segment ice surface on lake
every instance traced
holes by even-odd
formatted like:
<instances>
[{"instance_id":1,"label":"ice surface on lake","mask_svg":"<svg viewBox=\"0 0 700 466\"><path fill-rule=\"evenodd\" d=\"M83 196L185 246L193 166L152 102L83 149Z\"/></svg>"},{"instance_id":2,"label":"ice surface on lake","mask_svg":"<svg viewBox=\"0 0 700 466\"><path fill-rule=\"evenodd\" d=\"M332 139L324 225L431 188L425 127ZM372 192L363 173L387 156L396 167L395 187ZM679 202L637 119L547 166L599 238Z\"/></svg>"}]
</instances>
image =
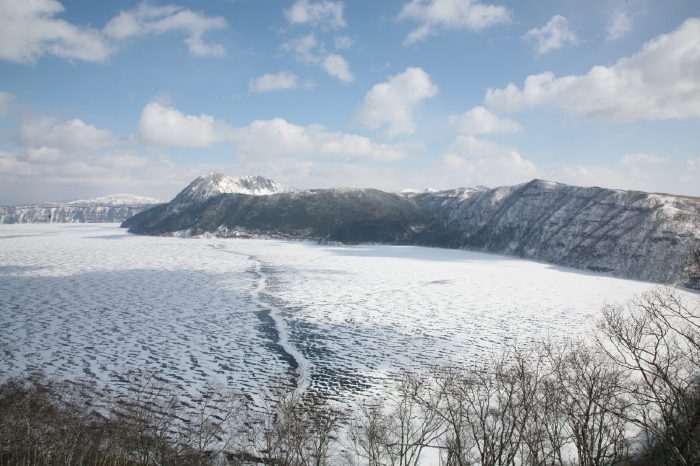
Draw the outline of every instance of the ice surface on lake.
<instances>
[{"instance_id":1,"label":"ice surface on lake","mask_svg":"<svg viewBox=\"0 0 700 466\"><path fill-rule=\"evenodd\" d=\"M0 225L0 343L13 347L10 374L39 369L50 375L96 380L118 389L127 370L156 371L163 378L191 392L208 380L217 380L252 394L272 384L298 384L340 400L352 393L366 393L381 386L387 375L402 368L425 368L434 364L473 361L489 353L494 347L516 339L522 343L540 338L561 338L585 334L594 325L603 304L623 302L653 285L510 258L455 250L389 246L321 246L306 242L229 239L187 239L130 235L113 224L50 225Z\"/></svg>"}]
</instances>

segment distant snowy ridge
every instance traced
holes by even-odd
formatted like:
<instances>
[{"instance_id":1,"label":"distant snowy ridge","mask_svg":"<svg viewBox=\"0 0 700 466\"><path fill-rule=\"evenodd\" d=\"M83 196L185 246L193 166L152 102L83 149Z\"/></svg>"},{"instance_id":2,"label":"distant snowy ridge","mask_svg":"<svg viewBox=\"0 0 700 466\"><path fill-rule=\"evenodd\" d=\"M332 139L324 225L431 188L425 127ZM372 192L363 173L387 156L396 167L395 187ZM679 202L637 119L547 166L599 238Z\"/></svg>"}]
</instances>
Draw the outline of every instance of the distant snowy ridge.
<instances>
[{"instance_id":1,"label":"distant snowy ridge","mask_svg":"<svg viewBox=\"0 0 700 466\"><path fill-rule=\"evenodd\" d=\"M169 235L183 231L193 236L205 235L238 236L242 235L316 239L323 242L407 244L467 249L522 257L597 272L607 272L618 276L665 283L692 283L688 260L692 252L700 249L700 198L590 187L578 187L542 180L536 180L516 186L464 188L435 192L405 192L398 194L368 189L322 189L297 192L283 191L274 196L241 195L240 191L232 193L219 193L240 186L211 174L195 181L170 203L149 209L125 221L123 226L138 234ZM207 200L196 203L192 198Z\"/></svg>"},{"instance_id":2,"label":"distant snowy ridge","mask_svg":"<svg viewBox=\"0 0 700 466\"><path fill-rule=\"evenodd\" d=\"M90 199L71 201L64 203L70 205L126 205L130 206L147 205L154 205L168 202L169 201L156 198L131 194L117 193Z\"/></svg>"},{"instance_id":3,"label":"distant snowy ridge","mask_svg":"<svg viewBox=\"0 0 700 466\"><path fill-rule=\"evenodd\" d=\"M131 194L118 193L91 199L69 201L65 202L49 202L32 205L0 207L0 224L29 223L120 223L137 213L147 208L167 202L159 199Z\"/></svg>"}]
</instances>

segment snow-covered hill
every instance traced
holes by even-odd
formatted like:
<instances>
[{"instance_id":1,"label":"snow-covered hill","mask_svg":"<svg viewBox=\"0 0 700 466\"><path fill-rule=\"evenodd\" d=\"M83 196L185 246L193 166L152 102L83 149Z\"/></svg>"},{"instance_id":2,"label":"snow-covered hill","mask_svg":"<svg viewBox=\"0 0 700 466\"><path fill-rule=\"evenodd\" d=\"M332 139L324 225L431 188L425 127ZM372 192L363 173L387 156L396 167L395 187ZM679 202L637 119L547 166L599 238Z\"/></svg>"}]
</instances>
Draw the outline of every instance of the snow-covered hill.
<instances>
[{"instance_id":1,"label":"snow-covered hill","mask_svg":"<svg viewBox=\"0 0 700 466\"><path fill-rule=\"evenodd\" d=\"M296 237L345 242L410 244L469 249L510 255L625 277L660 282L689 283L688 257L700 248L700 198L590 187L586 188L539 180L519 185L494 188L465 188L436 192L406 192L395 194L374 190L353 190L331 189L294 192L267 179L244 189L240 180L251 178L230 179L219 174L196 179L169 204L155 207L132 217L123 225L135 233L163 235L184 231L194 234L227 234L242 232L283 237ZM253 196L239 194L268 193L275 191L277 196Z\"/></svg>"},{"instance_id":2,"label":"snow-covered hill","mask_svg":"<svg viewBox=\"0 0 700 466\"><path fill-rule=\"evenodd\" d=\"M201 202L221 194L242 194L256 196L295 192L293 188L277 182L267 177L258 175L256 176L230 177L220 173L212 173L197 178L178 194L172 202L179 205Z\"/></svg>"},{"instance_id":3,"label":"snow-covered hill","mask_svg":"<svg viewBox=\"0 0 700 466\"><path fill-rule=\"evenodd\" d=\"M0 207L0 224L25 223L120 223L137 213L152 206L166 202L159 199L136 195L119 193L91 199L70 201L61 203L45 203L32 205Z\"/></svg>"},{"instance_id":4,"label":"snow-covered hill","mask_svg":"<svg viewBox=\"0 0 700 466\"><path fill-rule=\"evenodd\" d=\"M661 282L684 282L690 252L700 248L700 198L591 187L578 187L541 180L534 180L528 183L485 190L455 190L417 196L413 198L424 210L436 213L436 220L414 239L418 244L460 248L505 254L594 271L610 272L619 276Z\"/></svg>"}]
</instances>

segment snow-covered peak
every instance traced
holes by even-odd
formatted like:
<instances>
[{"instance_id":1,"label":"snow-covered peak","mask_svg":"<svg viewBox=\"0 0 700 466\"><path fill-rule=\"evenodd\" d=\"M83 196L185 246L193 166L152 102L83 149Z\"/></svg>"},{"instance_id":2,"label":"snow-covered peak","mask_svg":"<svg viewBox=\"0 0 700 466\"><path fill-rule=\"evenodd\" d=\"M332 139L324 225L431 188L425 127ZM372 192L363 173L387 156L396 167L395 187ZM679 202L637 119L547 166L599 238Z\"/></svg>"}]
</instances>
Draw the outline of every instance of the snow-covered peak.
<instances>
[{"instance_id":1,"label":"snow-covered peak","mask_svg":"<svg viewBox=\"0 0 700 466\"><path fill-rule=\"evenodd\" d=\"M402 195L422 194L427 193L434 193L438 191L437 189L431 188L418 189L412 188L406 188L397 192L397 194Z\"/></svg>"},{"instance_id":2,"label":"snow-covered peak","mask_svg":"<svg viewBox=\"0 0 700 466\"><path fill-rule=\"evenodd\" d=\"M269 178L260 175L254 176L230 177L220 173L215 173L201 176L196 179L182 191L178 194L175 200L179 202L197 202L202 201L217 195L234 193L259 196L264 195L293 192L293 188L277 182Z\"/></svg>"},{"instance_id":3,"label":"snow-covered peak","mask_svg":"<svg viewBox=\"0 0 700 466\"><path fill-rule=\"evenodd\" d=\"M146 205L163 203L167 201L155 198L131 194L117 193L90 199L78 200L67 202L68 205L119 205L117 206L126 205Z\"/></svg>"}]
</instances>

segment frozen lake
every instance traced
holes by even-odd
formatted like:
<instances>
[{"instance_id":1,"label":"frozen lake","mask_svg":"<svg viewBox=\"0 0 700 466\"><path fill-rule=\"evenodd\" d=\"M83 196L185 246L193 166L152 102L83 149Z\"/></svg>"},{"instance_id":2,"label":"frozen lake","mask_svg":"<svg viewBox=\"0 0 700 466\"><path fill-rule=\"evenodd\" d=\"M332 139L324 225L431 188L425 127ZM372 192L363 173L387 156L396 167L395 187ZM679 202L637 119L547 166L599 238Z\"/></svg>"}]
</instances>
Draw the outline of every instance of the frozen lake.
<instances>
[{"instance_id":1,"label":"frozen lake","mask_svg":"<svg viewBox=\"0 0 700 466\"><path fill-rule=\"evenodd\" d=\"M114 389L120 386L123 374L130 370L154 372L190 393L205 381L214 379L254 395L262 387L279 384L297 385L342 400L350 394L369 393L381 386L389 374L401 368L423 368L437 364L472 361L514 339L524 343L537 339L582 336L592 328L604 303L621 303L654 285L500 256L453 250L391 246L322 246L306 242L229 239L187 239L131 235L112 224L27 224L0 226L0 343L12 346L13 356L8 363L11 375L37 369L54 376L97 380Z\"/></svg>"}]
</instances>

